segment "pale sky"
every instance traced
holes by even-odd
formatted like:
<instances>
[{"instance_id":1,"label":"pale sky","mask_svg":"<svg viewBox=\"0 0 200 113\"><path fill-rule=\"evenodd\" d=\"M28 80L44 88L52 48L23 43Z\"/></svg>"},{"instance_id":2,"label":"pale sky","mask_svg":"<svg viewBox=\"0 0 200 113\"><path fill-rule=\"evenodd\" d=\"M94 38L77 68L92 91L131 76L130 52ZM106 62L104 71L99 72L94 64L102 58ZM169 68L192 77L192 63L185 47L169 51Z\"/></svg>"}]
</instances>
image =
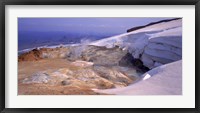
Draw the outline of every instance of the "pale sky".
<instances>
[{"instance_id":1,"label":"pale sky","mask_svg":"<svg viewBox=\"0 0 200 113\"><path fill-rule=\"evenodd\" d=\"M96 18L90 17L92 18L18 18L18 29L20 32L23 31L38 31L43 32L55 31L74 32L115 32L124 33L128 29L136 26L145 25L151 22L155 22L161 20L168 19L172 19L170 18L146 18L136 18L130 17L124 18L115 18L117 17L111 18Z\"/></svg>"}]
</instances>

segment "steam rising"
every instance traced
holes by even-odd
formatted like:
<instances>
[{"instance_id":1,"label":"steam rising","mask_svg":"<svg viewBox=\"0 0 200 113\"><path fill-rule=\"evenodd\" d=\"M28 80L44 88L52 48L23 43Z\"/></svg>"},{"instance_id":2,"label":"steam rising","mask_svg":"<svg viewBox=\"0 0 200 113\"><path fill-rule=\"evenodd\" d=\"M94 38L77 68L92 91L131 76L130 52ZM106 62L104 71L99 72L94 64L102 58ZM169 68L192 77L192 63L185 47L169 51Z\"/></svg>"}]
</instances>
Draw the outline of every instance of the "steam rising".
<instances>
[{"instance_id":1,"label":"steam rising","mask_svg":"<svg viewBox=\"0 0 200 113\"><path fill-rule=\"evenodd\" d=\"M80 43L81 41L80 46L75 47L71 54L72 54L72 55L75 59L81 57L82 51L83 53L86 49L87 45L89 45L92 41L89 39L84 38L82 39L81 39Z\"/></svg>"}]
</instances>

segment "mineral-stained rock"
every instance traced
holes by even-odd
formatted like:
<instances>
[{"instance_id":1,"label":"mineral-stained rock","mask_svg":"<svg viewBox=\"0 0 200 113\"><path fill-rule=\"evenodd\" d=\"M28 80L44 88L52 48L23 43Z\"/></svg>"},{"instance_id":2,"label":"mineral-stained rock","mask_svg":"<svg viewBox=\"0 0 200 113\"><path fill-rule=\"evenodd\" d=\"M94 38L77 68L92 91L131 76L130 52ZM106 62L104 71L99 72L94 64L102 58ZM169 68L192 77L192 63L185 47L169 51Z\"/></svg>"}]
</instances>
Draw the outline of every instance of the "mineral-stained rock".
<instances>
[{"instance_id":1,"label":"mineral-stained rock","mask_svg":"<svg viewBox=\"0 0 200 113\"><path fill-rule=\"evenodd\" d=\"M76 52L73 52L70 54L70 57L66 58L70 60L70 61L81 60L92 62L95 64L93 65L118 65L120 60L125 56L126 56L127 52L128 51L124 51L117 47L113 48L100 47L94 46L84 46L85 48L83 49L82 47L82 52L77 52L79 54L76 54Z\"/></svg>"},{"instance_id":2,"label":"mineral-stained rock","mask_svg":"<svg viewBox=\"0 0 200 113\"><path fill-rule=\"evenodd\" d=\"M134 76L130 75L125 73L120 70L117 70L120 68L114 68L111 66L106 67L104 66L83 67L75 68L73 64L71 68L64 68L53 71L51 71L39 72L28 77L24 79L22 83L28 84L33 83L45 83L51 85L58 85L65 86L67 85L80 87L85 86L91 88L96 88L105 89L117 87L124 87L129 85L134 80L135 80ZM136 74L135 77L137 76Z\"/></svg>"},{"instance_id":3,"label":"mineral-stained rock","mask_svg":"<svg viewBox=\"0 0 200 113\"><path fill-rule=\"evenodd\" d=\"M70 63L75 66L86 67L91 66L95 63L84 61L79 61L81 60Z\"/></svg>"},{"instance_id":4,"label":"mineral-stained rock","mask_svg":"<svg viewBox=\"0 0 200 113\"><path fill-rule=\"evenodd\" d=\"M97 72L99 76L107 80L112 81L115 83L119 82L124 83L127 85L131 83L132 81L127 75L111 67L98 66L94 66L95 73L96 72Z\"/></svg>"},{"instance_id":5,"label":"mineral-stained rock","mask_svg":"<svg viewBox=\"0 0 200 113\"><path fill-rule=\"evenodd\" d=\"M30 83L47 83L51 78L48 74L40 72L38 73L36 73L31 76L31 77L27 78L26 77L23 81L23 83L29 84Z\"/></svg>"},{"instance_id":6,"label":"mineral-stained rock","mask_svg":"<svg viewBox=\"0 0 200 113\"><path fill-rule=\"evenodd\" d=\"M37 49L33 49L33 50L27 53L25 53L19 56L18 60L19 62L22 61L34 61L42 59L40 55L41 55L41 51L40 51Z\"/></svg>"},{"instance_id":7,"label":"mineral-stained rock","mask_svg":"<svg viewBox=\"0 0 200 113\"><path fill-rule=\"evenodd\" d=\"M67 57L69 53L68 48L62 47L58 47L60 48L43 48L37 49L37 48L30 51L26 53L19 55L18 60L19 62L24 61L35 61L43 59L61 58L65 58Z\"/></svg>"}]
</instances>

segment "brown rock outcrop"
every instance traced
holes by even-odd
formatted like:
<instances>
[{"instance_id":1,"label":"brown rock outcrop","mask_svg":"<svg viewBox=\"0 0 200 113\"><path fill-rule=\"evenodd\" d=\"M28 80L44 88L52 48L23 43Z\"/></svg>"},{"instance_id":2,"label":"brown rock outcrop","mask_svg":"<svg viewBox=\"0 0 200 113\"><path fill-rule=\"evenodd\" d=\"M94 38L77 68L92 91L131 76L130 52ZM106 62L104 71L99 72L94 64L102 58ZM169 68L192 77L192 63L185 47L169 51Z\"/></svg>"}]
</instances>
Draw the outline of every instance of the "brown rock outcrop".
<instances>
[{"instance_id":1,"label":"brown rock outcrop","mask_svg":"<svg viewBox=\"0 0 200 113\"><path fill-rule=\"evenodd\" d=\"M18 60L19 62L24 61L36 61L42 59L41 56L41 51L37 49L33 49L33 50L23 54L18 57Z\"/></svg>"}]
</instances>

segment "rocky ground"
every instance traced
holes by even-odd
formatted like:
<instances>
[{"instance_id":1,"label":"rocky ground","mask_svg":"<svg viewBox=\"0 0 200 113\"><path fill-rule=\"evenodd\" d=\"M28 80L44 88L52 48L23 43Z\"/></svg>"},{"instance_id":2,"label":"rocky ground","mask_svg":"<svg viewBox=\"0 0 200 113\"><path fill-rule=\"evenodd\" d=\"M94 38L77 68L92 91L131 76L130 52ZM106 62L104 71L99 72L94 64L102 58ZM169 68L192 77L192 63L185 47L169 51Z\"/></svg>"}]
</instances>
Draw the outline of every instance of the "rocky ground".
<instances>
[{"instance_id":1,"label":"rocky ground","mask_svg":"<svg viewBox=\"0 0 200 113\"><path fill-rule=\"evenodd\" d=\"M104 93L108 94L124 94L123 86L127 90L127 94L136 94L134 87L138 85L129 85L141 79L141 74L147 72L145 76L153 78L154 75L162 76L163 73L155 74L149 74L148 71L158 67L154 72L163 72L159 67L164 66L169 63L172 63L182 59L182 19L172 19L148 24L148 25L136 27L128 30L128 33L126 33L103 39L88 43L87 41L75 46L64 47L62 46L55 48L46 48L34 49L26 53L20 54L18 58L18 94L22 95L29 94L44 94L48 95L57 94L87 95L92 94L100 94ZM151 94L152 89L156 89L157 85L149 85L146 79L145 81L141 82L142 89L138 87L140 91L141 89L147 94ZM171 68L178 66L170 65L168 70L164 67L166 78L170 75L181 77L181 63L178 63L180 73L170 72ZM176 93L176 89L167 86L165 94L180 94L180 92ZM164 85L154 92L156 94L163 94ZM177 82L179 91L181 91L181 79L176 79L180 81L172 81ZM159 77L155 81L163 84L165 80L164 76L163 82ZM115 90L119 91L121 88L120 93L109 93L110 91ZM106 93L103 89L111 89ZM167 84L171 83L171 79L168 79ZM154 78L149 81L154 81ZM93 92L98 91L100 92Z\"/></svg>"},{"instance_id":2,"label":"rocky ground","mask_svg":"<svg viewBox=\"0 0 200 113\"><path fill-rule=\"evenodd\" d=\"M82 46L65 47L49 48L33 49L33 50L23 54L18 57L18 94L21 95L75 95L97 95L103 93L96 93L91 89L108 89L112 88L125 87L136 81L140 79L139 75L140 75L145 71L141 62L134 60L132 56L128 52L117 47L111 48L100 47L94 46L80 45Z\"/></svg>"}]
</instances>

